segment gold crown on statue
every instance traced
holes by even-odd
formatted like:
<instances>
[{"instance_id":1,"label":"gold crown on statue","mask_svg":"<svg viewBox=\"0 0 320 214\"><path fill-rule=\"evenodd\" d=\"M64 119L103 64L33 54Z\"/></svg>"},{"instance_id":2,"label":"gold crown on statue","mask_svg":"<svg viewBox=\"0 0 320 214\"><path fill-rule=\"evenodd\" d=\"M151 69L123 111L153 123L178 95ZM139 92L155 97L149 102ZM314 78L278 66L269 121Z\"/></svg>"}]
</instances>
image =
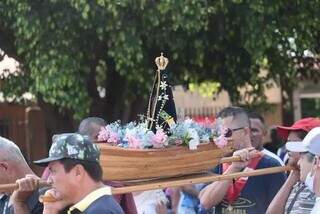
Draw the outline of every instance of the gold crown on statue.
<instances>
[{"instance_id":1,"label":"gold crown on statue","mask_svg":"<svg viewBox=\"0 0 320 214\"><path fill-rule=\"evenodd\" d=\"M155 61L155 65L156 64L159 71L164 70L165 70L165 69L169 62L168 58L164 57L162 52L160 57L156 57Z\"/></svg>"}]
</instances>

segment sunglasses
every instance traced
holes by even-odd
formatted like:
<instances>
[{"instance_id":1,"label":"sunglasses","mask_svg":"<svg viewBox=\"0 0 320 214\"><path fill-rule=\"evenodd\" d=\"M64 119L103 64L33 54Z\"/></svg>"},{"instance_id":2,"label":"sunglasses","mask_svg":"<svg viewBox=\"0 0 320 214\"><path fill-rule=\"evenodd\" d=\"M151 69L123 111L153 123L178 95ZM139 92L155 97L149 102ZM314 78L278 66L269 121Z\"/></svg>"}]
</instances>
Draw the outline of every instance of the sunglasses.
<instances>
[{"instance_id":1,"label":"sunglasses","mask_svg":"<svg viewBox=\"0 0 320 214\"><path fill-rule=\"evenodd\" d=\"M235 128L233 129L227 128L227 130L224 135L227 139L228 138L232 136L234 131L235 133L236 131L244 129L246 127L238 127L240 128Z\"/></svg>"}]
</instances>

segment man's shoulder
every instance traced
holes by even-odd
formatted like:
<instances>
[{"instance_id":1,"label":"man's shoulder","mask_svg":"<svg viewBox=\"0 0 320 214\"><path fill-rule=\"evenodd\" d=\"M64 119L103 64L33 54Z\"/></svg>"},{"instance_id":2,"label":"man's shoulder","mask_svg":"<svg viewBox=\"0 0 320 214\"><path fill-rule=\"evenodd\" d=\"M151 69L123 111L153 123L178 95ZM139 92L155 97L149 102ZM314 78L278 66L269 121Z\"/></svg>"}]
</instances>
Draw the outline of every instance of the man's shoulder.
<instances>
[{"instance_id":1,"label":"man's shoulder","mask_svg":"<svg viewBox=\"0 0 320 214\"><path fill-rule=\"evenodd\" d=\"M272 184L272 188L276 188L274 189L280 188L285 181L286 179L286 174L283 172L279 172L277 173L271 174L267 174L262 176L252 177L254 178L261 179L267 184ZM262 169L266 168L277 167L281 166L279 162L273 158L267 155L263 155L257 167L257 169Z\"/></svg>"},{"instance_id":2,"label":"man's shoulder","mask_svg":"<svg viewBox=\"0 0 320 214\"><path fill-rule=\"evenodd\" d=\"M266 155L273 158L274 159L282 166L284 165L284 164L280 157L275 154L272 152L264 148L261 152L265 155Z\"/></svg>"},{"instance_id":3,"label":"man's shoulder","mask_svg":"<svg viewBox=\"0 0 320 214\"><path fill-rule=\"evenodd\" d=\"M123 214L123 212L121 208L117 202L116 202L112 196L104 195L96 200L86 209L84 213L93 214L97 213L106 214Z\"/></svg>"},{"instance_id":4,"label":"man's shoulder","mask_svg":"<svg viewBox=\"0 0 320 214\"><path fill-rule=\"evenodd\" d=\"M263 155L257 167L258 168L263 168L272 167L281 166L281 164L274 158L268 155Z\"/></svg>"}]
</instances>

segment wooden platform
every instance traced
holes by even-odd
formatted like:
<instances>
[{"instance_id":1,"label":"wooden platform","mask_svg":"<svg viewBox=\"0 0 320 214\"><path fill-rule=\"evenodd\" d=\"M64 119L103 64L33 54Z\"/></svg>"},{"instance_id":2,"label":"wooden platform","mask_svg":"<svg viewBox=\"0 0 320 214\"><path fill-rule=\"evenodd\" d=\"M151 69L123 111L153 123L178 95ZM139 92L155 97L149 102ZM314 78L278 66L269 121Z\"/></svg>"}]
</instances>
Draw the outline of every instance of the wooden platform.
<instances>
[{"instance_id":1,"label":"wooden platform","mask_svg":"<svg viewBox=\"0 0 320 214\"><path fill-rule=\"evenodd\" d=\"M102 143L98 144L101 149L100 163L103 170L103 178L107 180L118 181L132 180L149 179L155 179L178 176L193 174L194 173L205 172L214 167L220 162L221 158L232 151L231 145L223 149L219 149L214 143L208 143L200 144L197 150L191 150L187 147L181 146L176 146L163 149L149 149L145 150L139 149L130 149L117 147Z\"/></svg>"}]
</instances>

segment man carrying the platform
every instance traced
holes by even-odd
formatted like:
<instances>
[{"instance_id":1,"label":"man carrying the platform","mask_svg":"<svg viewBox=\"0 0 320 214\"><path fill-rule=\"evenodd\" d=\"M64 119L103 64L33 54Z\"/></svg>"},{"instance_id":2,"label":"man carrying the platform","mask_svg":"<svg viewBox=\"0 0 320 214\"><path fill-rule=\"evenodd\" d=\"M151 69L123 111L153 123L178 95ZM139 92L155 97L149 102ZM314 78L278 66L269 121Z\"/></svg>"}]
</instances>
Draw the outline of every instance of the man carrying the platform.
<instances>
[{"instance_id":1,"label":"man carrying the platform","mask_svg":"<svg viewBox=\"0 0 320 214\"><path fill-rule=\"evenodd\" d=\"M21 214L28 213L34 214L38 214L42 213L43 209L42 204L38 202L39 195L38 191L33 189L34 183L33 185L33 180L37 180L39 179L29 167L20 150L14 143L5 138L0 137L0 184L16 183L19 185L19 189L15 191L11 195L7 192L0 192L0 214L7 214L11 213ZM26 175L29 179L23 179Z\"/></svg>"},{"instance_id":2,"label":"man carrying the platform","mask_svg":"<svg viewBox=\"0 0 320 214\"><path fill-rule=\"evenodd\" d=\"M91 142L88 137L73 133L57 135L53 136L53 142L49 152L49 157L45 159L37 161L34 163L44 166L49 166L50 174L48 181L52 183L52 188L45 193L54 197L57 201L53 202L44 202L44 214L54 214L58 213L66 207L72 205L68 210L69 214L83 213L90 214L122 214L123 212L120 206L116 202L110 194L110 187L103 184L102 179L102 170L99 163L100 153L98 147Z\"/></svg>"},{"instance_id":3,"label":"man carrying the platform","mask_svg":"<svg viewBox=\"0 0 320 214\"><path fill-rule=\"evenodd\" d=\"M295 152L300 153L300 158L298 164L300 171L300 179L304 184L306 189L310 194L300 195L298 196L304 198L304 203L298 204L300 203L295 203L295 199L292 200L290 205L286 209L287 213L310 213L312 208L315 204L316 198L314 184L314 179L316 168L317 159L316 156L320 154L320 127L316 127L309 132L303 140L302 142L289 142L286 146L288 150Z\"/></svg>"},{"instance_id":4,"label":"man carrying the platform","mask_svg":"<svg viewBox=\"0 0 320 214\"><path fill-rule=\"evenodd\" d=\"M166 204L162 202L165 201L166 197L162 190L150 190L152 191L147 191L135 193L129 193L117 195L114 196L116 200L120 205L126 214L147 213L152 213L156 210L162 210L166 209ZM92 141L96 142L98 134L102 127L106 126L108 124L102 118L96 117L88 117L83 119L80 124L78 129L78 133L82 135L87 135ZM110 181L104 181L105 184L114 187L119 187L124 186L120 182ZM160 199L155 201L155 198Z\"/></svg>"},{"instance_id":5,"label":"man carrying the platform","mask_svg":"<svg viewBox=\"0 0 320 214\"><path fill-rule=\"evenodd\" d=\"M266 210L269 204L284 182L286 177L284 173L273 174L251 177L242 177L238 179L217 181L212 183L207 186L200 192L199 196L201 204L204 208L208 209L215 206L215 213L245 213L250 214L265 213ZM270 157L258 152L252 148L249 118L245 110L239 107L227 107L218 113L216 123L221 123L222 129L225 130L221 132L227 137L232 137L235 150L233 156L240 156L242 161L240 162L234 162L231 164L224 164L217 166L214 170L215 173L220 174L228 174L265 168L280 166L280 165L277 161Z\"/></svg>"},{"instance_id":6,"label":"man carrying the platform","mask_svg":"<svg viewBox=\"0 0 320 214\"><path fill-rule=\"evenodd\" d=\"M314 206L311 212L311 214L315 214L319 213L320 209L320 158L320 128L318 128L318 129L314 135L313 134L313 138L309 145L307 147L309 152L310 152L316 155L315 160L315 162L313 168L313 175L310 176L311 178L310 186L315 194L316 196L316 201ZM314 144L313 146L311 145Z\"/></svg>"},{"instance_id":7,"label":"man carrying the platform","mask_svg":"<svg viewBox=\"0 0 320 214\"><path fill-rule=\"evenodd\" d=\"M306 189L302 179L300 179L300 172L298 166L297 169L290 172L288 178L275 197L271 203L268 208L267 213L274 214L290 213L288 209L290 207L291 213L306 213L311 212L303 208L303 206L296 206L299 204L310 204L310 201L315 199L310 195L310 192ZM316 118L305 118L295 122L293 125L288 127L284 126L278 126L277 129L279 136L287 140L287 143L294 142L301 142L310 130L316 127L320 127L320 119ZM295 152L290 150L290 148L287 148L289 157L288 161L290 165L297 166L298 161L300 158L300 153ZM294 208L294 210L291 209Z\"/></svg>"},{"instance_id":8,"label":"man carrying the platform","mask_svg":"<svg viewBox=\"0 0 320 214\"><path fill-rule=\"evenodd\" d=\"M93 142L97 142L97 137L101 128L106 126L107 124L104 119L97 117L88 117L84 119L83 119L80 124L78 129L78 133L82 135L87 135ZM127 194L123 194L115 195L114 197L126 214L135 214L138 212L137 211L134 199L132 193L125 193ZM118 182L108 181L104 181L105 184L114 187L119 187L123 186L122 184Z\"/></svg>"}]
</instances>

